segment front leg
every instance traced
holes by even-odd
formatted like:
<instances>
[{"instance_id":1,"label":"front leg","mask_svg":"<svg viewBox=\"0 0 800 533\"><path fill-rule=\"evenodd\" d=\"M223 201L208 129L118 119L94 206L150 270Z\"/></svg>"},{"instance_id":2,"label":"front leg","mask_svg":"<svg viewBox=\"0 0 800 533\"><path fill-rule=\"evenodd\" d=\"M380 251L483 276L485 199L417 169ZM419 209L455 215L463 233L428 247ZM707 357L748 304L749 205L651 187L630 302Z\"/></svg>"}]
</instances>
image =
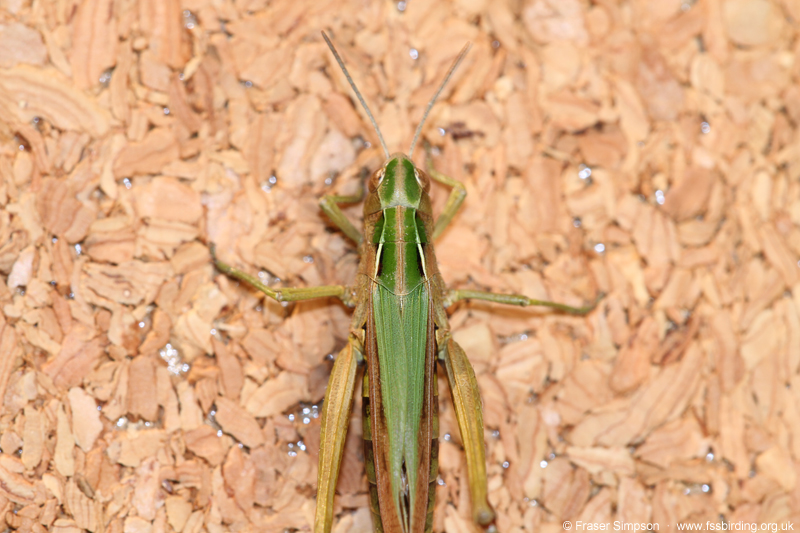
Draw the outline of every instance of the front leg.
<instances>
[{"instance_id":1,"label":"front leg","mask_svg":"<svg viewBox=\"0 0 800 533\"><path fill-rule=\"evenodd\" d=\"M209 249L217 269L225 274L248 283L276 301L281 302L297 301L328 297L337 297L350 308L354 305L351 292L348 288L342 285L335 285L301 288L289 288L273 289L264 284L257 278L228 265L217 258L215 252L215 245L212 244Z\"/></svg>"},{"instance_id":2,"label":"front leg","mask_svg":"<svg viewBox=\"0 0 800 533\"><path fill-rule=\"evenodd\" d=\"M365 183L363 183L358 193L351 195L326 195L320 201L320 207L333 223L338 227L350 238L359 245L363 240L363 236L359 230L354 226L341 210L338 204L349 204L361 202L365 195Z\"/></svg>"},{"instance_id":3,"label":"front leg","mask_svg":"<svg viewBox=\"0 0 800 533\"><path fill-rule=\"evenodd\" d=\"M446 186L451 187L451 191L444 208L442 212L436 220L432 237L434 241L442 234L460 208L464 201L467 193L464 185L460 182L440 172L433 167L430 151L428 146L426 146L426 153L427 173L432 179Z\"/></svg>"}]
</instances>

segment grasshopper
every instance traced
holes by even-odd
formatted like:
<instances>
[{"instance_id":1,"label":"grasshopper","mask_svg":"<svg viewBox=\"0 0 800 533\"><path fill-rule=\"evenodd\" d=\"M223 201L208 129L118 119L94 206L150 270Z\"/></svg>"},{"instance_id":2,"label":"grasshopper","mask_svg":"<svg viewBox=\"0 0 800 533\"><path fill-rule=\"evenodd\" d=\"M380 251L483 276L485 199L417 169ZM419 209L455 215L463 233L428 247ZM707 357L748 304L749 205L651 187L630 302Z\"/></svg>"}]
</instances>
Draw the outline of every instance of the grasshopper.
<instances>
[{"instance_id":1,"label":"grasshopper","mask_svg":"<svg viewBox=\"0 0 800 533\"><path fill-rule=\"evenodd\" d=\"M495 514L488 500L482 409L476 376L463 349L452 338L445 309L461 300L474 299L519 306L544 306L575 314L587 314L596 304L580 308L514 295L471 290L448 290L439 272L432 242L447 228L466 196L465 186L430 167L425 173L410 160L425 120L436 99L470 47L465 45L425 110L407 156L401 153L390 154L376 122L330 39L323 33L325 40L376 131L387 161L371 175L360 194L349 196L326 195L320 202L321 210L359 247L360 263L355 283L350 286L337 285L302 288L269 288L256 278L219 261L211 250L218 270L246 282L280 303L335 296L354 310L347 343L335 360L323 403L314 533L329 533L333 520L333 502L358 375L363 374L363 430L365 461L370 491L370 506L376 531L390 533L428 533L432 531L435 487L438 469L438 407L436 365L444 364L465 452L474 522L493 531ZM434 222L429 194L432 179L452 189L443 211ZM347 219L338 204L359 203L365 194L362 233Z\"/></svg>"}]
</instances>

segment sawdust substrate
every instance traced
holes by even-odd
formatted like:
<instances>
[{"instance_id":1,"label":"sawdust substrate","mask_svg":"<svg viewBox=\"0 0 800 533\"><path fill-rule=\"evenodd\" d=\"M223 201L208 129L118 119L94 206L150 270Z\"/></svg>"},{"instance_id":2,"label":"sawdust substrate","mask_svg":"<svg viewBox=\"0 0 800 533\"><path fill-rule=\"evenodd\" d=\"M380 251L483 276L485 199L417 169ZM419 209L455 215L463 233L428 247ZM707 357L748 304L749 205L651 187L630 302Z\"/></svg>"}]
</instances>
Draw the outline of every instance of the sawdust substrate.
<instances>
[{"instance_id":1,"label":"sawdust substrate","mask_svg":"<svg viewBox=\"0 0 800 533\"><path fill-rule=\"evenodd\" d=\"M376 137L319 34L329 31L376 116L391 150L407 150L426 103L465 41L474 46L428 119L424 132L437 168L467 185L468 201L436 246L443 277L455 287L490 289L581 305L605 293L598 309L585 318L478 303L460 304L451 312L455 335L474 363L484 400L490 495L501 531L561 531L562 521L656 523L666 532L680 523L800 524L800 37L800 3L793 0L578 1L558 0L422 2L299 0L4 0L0 14L0 424L0 527L18 531L200 532L309 530L313 521L320 403L334 353L346 343L349 310L332 300L282 306L214 271L207 246L213 241L223 259L278 286L351 283L358 262L353 244L319 212L322 194L356 192L362 172L383 163ZM472 531L464 462L445 379L441 378L441 453L435 531ZM370 532L357 399L337 499L335 532ZM435 211L440 212L448 191L434 188ZM346 210L358 224L359 206Z\"/></svg>"}]
</instances>

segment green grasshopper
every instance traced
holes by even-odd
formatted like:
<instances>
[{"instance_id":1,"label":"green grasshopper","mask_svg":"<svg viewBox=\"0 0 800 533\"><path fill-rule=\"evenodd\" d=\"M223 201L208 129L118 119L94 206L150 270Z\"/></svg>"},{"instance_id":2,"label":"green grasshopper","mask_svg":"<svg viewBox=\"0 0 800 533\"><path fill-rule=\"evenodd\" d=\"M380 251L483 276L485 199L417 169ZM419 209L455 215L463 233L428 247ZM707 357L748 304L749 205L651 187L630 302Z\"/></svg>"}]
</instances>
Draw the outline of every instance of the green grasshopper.
<instances>
[{"instance_id":1,"label":"green grasshopper","mask_svg":"<svg viewBox=\"0 0 800 533\"><path fill-rule=\"evenodd\" d=\"M474 299L519 306L545 306L575 314L587 314L595 305L579 308L521 296L470 290L448 290L439 272L432 243L445 230L467 195L463 185L430 167L427 173L416 167L410 159L425 120L439 94L470 47L465 45L429 104L415 134L408 156L401 153L390 154L377 124L331 41L323 36L375 129L387 161L369 177L364 205L364 230L362 234L345 216L338 204L361 202L364 192L351 196L325 196L320 203L322 212L359 246L360 262L355 285L272 289L253 277L213 258L219 271L247 282L280 303L335 296L354 311L347 344L336 357L323 404L314 533L329 533L333 520L333 502L352 406L357 376L363 372L363 433L366 468L370 491L370 506L376 531L390 533L428 533L432 531L435 487L438 469L438 403L435 365L444 364L465 452L474 522L488 529L494 529L495 514L487 499L488 494L481 401L475 374L463 349L453 340L445 310L459 300ZM429 194L431 179L452 188L442 214L434 221Z\"/></svg>"}]
</instances>

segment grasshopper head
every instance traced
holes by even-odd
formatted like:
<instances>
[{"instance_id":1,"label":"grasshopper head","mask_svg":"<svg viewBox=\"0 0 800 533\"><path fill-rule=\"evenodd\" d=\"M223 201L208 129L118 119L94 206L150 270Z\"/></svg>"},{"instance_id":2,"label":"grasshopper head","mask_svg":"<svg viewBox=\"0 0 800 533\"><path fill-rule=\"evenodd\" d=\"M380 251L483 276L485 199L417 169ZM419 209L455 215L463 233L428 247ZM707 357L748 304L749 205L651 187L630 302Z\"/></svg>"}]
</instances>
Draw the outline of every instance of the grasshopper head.
<instances>
[{"instance_id":1,"label":"grasshopper head","mask_svg":"<svg viewBox=\"0 0 800 533\"><path fill-rule=\"evenodd\" d=\"M430 180L424 172L415 167L413 163L405 154L395 153L389 157L385 164L372 175L369 182L370 199L366 202L367 212L372 213L394 207L402 207L411 208L430 213L430 200L428 196L430 188Z\"/></svg>"}]
</instances>

